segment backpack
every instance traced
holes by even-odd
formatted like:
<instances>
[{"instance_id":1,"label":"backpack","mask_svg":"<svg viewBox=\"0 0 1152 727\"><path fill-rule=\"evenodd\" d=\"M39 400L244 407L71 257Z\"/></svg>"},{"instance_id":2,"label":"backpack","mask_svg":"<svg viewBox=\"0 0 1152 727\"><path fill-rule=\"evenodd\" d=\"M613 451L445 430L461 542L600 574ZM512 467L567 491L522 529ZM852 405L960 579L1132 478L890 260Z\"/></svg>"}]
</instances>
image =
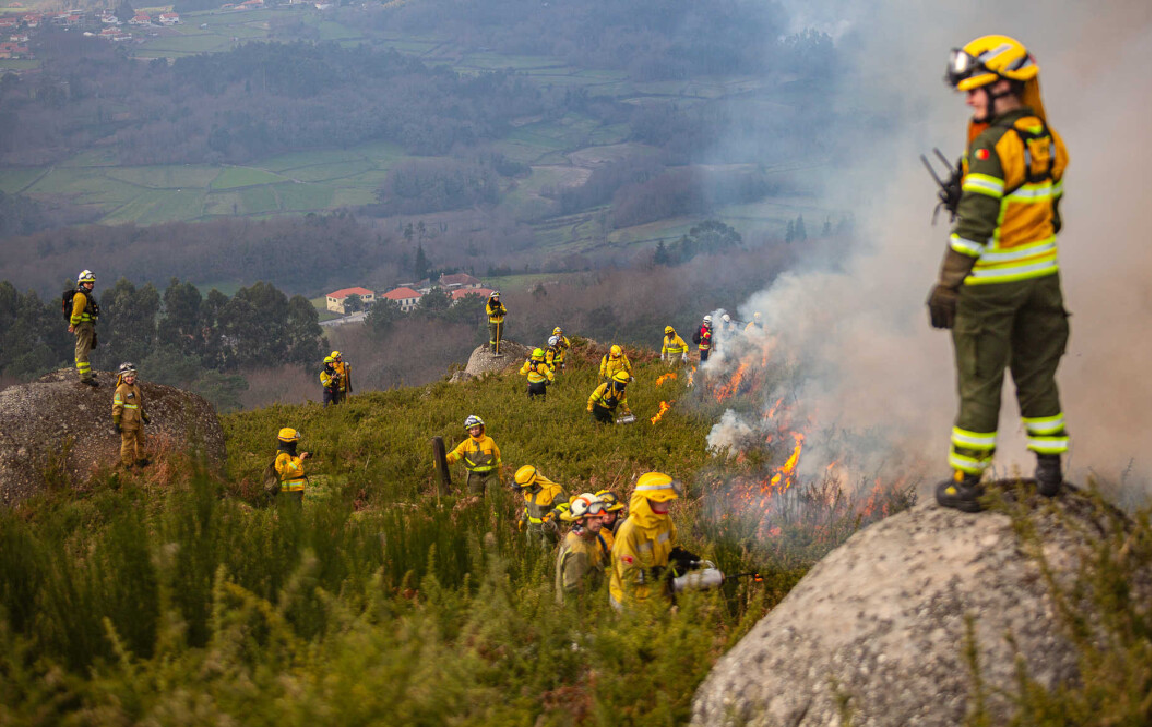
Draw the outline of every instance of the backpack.
<instances>
[{"instance_id":1,"label":"backpack","mask_svg":"<svg viewBox=\"0 0 1152 727\"><path fill-rule=\"evenodd\" d=\"M275 470L275 459L263 470L261 482L263 491L267 499L270 501L274 500L279 493L281 488L279 473Z\"/></svg>"},{"instance_id":2,"label":"backpack","mask_svg":"<svg viewBox=\"0 0 1152 727\"><path fill-rule=\"evenodd\" d=\"M63 292L61 298L62 314L65 321L71 322L71 318L73 305L73 299L77 291L74 287Z\"/></svg>"},{"instance_id":3,"label":"backpack","mask_svg":"<svg viewBox=\"0 0 1152 727\"><path fill-rule=\"evenodd\" d=\"M698 345L701 341L701 333L698 328L693 334L692 338L692 342Z\"/></svg>"}]
</instances>

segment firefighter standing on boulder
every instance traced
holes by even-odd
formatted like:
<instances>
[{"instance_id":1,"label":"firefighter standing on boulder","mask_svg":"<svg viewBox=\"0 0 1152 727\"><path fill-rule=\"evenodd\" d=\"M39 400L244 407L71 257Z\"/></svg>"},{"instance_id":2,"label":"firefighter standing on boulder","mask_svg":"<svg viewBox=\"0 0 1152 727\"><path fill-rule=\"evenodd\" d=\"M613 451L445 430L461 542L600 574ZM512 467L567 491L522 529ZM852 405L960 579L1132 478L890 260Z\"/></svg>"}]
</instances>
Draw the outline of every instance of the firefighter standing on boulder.
<instances>
[{"instance_id":1,"label":"firefighter standing on boulder","mask_svg":"<svg viewBox=\"0 0 1152 727\"><path fill-rule=\"evenodd\" d=\"M91 270L83 270L78 276L76 290L70 294L71 306L68 331L75 335L74 361L79 377L80 383L94 387L99 386L92 372L89 354L97 345L95 325L99 315L99 309L93 291L96 278Z\"/></svg>"},{"instance_id":2,"label":"firefighter standing on boulder","mask_svg":"<svg viewBox=\"0 0 1152 727\"><path fill-rule=\"evenodd\" d=\"M566 501L566 496L561 486L542 475L534 465L524 465L516 471L514 478L514 488L519 491L525 502L520 521L520 527L525 533L530 543L548 547L554 545L559 539L558 514L555 509L561 503Z\"/></svg>"},{"instance_id":3,"label":"firefighter standing on boulder","mask_svg":"<svg viewBox=\"0 0 1152 727\"><path fill-rule=\"evenodd\" d=\"M617 407L621 409L626 415L631 413L627 400L626 387L631 380L631 376L626 371L618 371L610 381L599 385L590 396L587 402L587 411L592 414L593 421L612 424L615 420Z\"/></svg>"},{"instance_id":4,"label":"firefighter standing on boulder","mask_svg":"<svg viewBox=\"0 0 1152 727\"><path fill-rule=\"evenodd\" d=\"M490 296L486 304L486 311L490 336L490 351L495 354L499 354L499 345L502 338L504 319L507 313L506 307L500 301L500 295L499 291L493 291Z\"/></svg>"},{"instance_id":5,"label":"firefighter standing on boulder","mask_svg":"<svg viewBox=\"0 0 1152 727\"><path fill-rule=\"evenodd\" d=\"M975 110L969 125L969 142L964 160L955 221L938 281L928 301L932 327L952 329L960 407L952 429L950 461L954 476L936 488L939 504L971 512L980 510L981 476L991 463L996 446L1004 369L1010 366L1030 451L1037 453L1036 481L1041 495L1056 496L1063 482L1060 457L1070 446L1054 376L1068 340L1069 328L1061 290L1057 256L1057 236L1062 225L1059 210L1068 155L1060 136L1048 125L1039 92L1037 62L1017 40L1004 36L985 36L953 51L947 77L950 88L967 93L967 104Z\"/></svg>"},{"instance_id":6,"label":"firefighter standing on boulder","mask_svg":"<svg viewBox=\"0 0 1152 727\"><path fill-rule=\"evenodd\" d=\"M120 460L122 465L127 468L134 464L140 467L148 466L149 462L145 455L143 433L143 425L151 422L144 406L142 391L136 383L136 370L133 364L125 362L119 366L117 387L115 391L112 416L116 431L121 437Z\"/></svg>"},{"instance_id":7,"label":"firefighter standing on boulder","mask_svg":"<svg viewBox=\"0 0 1152 727\"><path fill-rule=\"evenodd\" d=\"M520 374L527 377L527 395L530 400L538 396L545 400L547 393L547 388L554 380L553 370L545 360L545 350L536 347L529 359L526 359L520 370Z\"/></svg>"},{"instance_id":8,"label":"firefighter standing on boulder","mask_svg":"<svg viewBox=\"0 0 1152 727\"><path fill-rule=\"evenodd\" d=\"M469 436L445 457L445 461L450 465L462 459L468 472L466 484L469 494L484 494L489 485L499 487L500 483L499 472L502 463L500 451L493 439L485 434L485 422L476 415L469 415L463 425Z\"/></svg>"},{"instance_id":9,"label":"firefighter standing on boulder","mask_svg":"<svg viewBox=\"0 0 1152 727\"><path fill-rule=\"evenodd\" d=\"M599 375L601 379L605 379L612 380L617 373L624 372L630 375L632 374L632 364L619 345L613 344L610 348L609 353L602 357L599 369Z\"/></svg>"},{"instance_id":10,"label":"firefighter standing on boulder","mask_svg":"<svg viewBox=\"0 0 1152 727\"><path fill-rule=\"evenodd\" d=\"M688 359L688 344L680 337L672 326L667 326L664 330L664 336L661 356L661 360L675 365L678 358L680 363L686 363Z\"/></svg>"}]
</instances>

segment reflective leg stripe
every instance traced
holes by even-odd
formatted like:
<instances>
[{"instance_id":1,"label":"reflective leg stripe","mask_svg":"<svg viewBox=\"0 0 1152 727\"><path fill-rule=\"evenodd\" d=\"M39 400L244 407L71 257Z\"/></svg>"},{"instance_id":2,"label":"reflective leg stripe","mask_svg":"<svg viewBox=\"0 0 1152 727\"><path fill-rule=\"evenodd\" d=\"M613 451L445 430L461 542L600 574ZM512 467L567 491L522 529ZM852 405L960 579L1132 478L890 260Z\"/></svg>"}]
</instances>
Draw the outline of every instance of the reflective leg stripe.
<instances>
[{"instance_id":1,"label":"reflective leg stripe","mask_svg":"<svg viewBox=\"0 0 1152 727\"><path fill-rule=\"evenodd\" d=\"M1041 454L1061 454L1066 453L1069 449L1069 438L1066 436L1056 436L1052 437L1027 437L1027 449Z\"/></svg>"},{"instance_id":2,"label":"reflective leg stripe","mask_svg":"<svg viewBox=\"0 0 1152 727\"><path fill-rule=\"evenodd\" d=\"M990 455L984 458L974 458L959 454L954 449L950 452L949 463L954 469L959 470L967 474L981 474L990 466L992 459Z\"/></svg>"},{"instance_id":3,"label":"reflective leg stripe","mask_svg":"<svg viewBox=\"0 0 1152 727\"><path fill-rule=\"evenodd\" d=\"M281 491L301 491L305 489L305 484L306 480L302 479L298 479L296 480L289 480L281 483Z\"/></svg>"},{"instance_id":4,"label":"reflective leg stripe","mask_svg":"<svg viewBox=\"0 0 1152 727\"><path fill-rule=\"evenodd\" d=\"M1064 429L1064 419L1062 413L1057 415L1046 417L1024 417L1023 420L1026 432L1030 435L1050 435L1063 433Z\"/></svg>"},{"instance_id":5,"label":"reflective leg stripe","mask_svg":"<svg viewBox=\"0 0 1152 727\"><path fill-rule=\"evenodd\" d=\"M984 451L995 450L997 445L997 432L985 433L977 433L964 430L957 428L952 429L951 442L955 447L980 451Z\"/></svg>"},{"instance_id":6,"label":"reflective leg stripe","mask_svg":"<svg viewBox=\"0 0 1152 727\"><path fill-rule=\"evenodd\" d=\"M122 407L128 409L138 409L139 407L138 405L124 404L122 404Z\"/></svg>"}]
</instances>

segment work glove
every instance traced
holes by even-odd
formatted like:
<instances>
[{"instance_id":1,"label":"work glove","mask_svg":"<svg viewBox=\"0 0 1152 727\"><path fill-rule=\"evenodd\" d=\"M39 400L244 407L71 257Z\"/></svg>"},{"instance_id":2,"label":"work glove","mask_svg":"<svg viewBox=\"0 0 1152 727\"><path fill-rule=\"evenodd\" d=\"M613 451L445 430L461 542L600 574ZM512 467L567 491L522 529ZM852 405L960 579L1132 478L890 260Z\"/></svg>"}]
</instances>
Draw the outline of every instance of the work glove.
<instances>
[{"instance_id":1,"label":"work glove","mask_svg":"<svg viewBox=\"0 0 1152 727\"><path fill-rule=\"evenodd\" d=\"M116 433L119 434L121 433L120 419L117 417L118 418L114 418L114 425Z\"/></svg>"},{"instance_id":2,"label":"work glove","mask_svg":"<svg viewBox=\"0 0 1152 727\"><path fill-rule=\"evenodd\" d=\"M954 324L957 301L960 287L977 262L977 258L958 252L949 247L946 252L941 268L939 280L932 289L927 303L932 327L939 329L951 329Z\"/></svg>"},{"instance_id":3,"label":"work glove","mask_svg":"<svg viewBox=\"0 0 1152 727\"><path fill-rule=\"evenodd\" d=\"M666 361L667 359L667 357L665 353L662 353L661 356L661 361Z\"/></svg>"},{"instance_id":4,"label":"work glove","mask_svg":"<svg viewBox=\"0 0 1152 727\"><path fill-rule=\"evenodd\" d=\"M142 420L145 424L149 424L151 423L151 419L150 418L147 414L143 413L142 414Z\"/></svg>"},{"instance_id":5,"label":"work glove","mask_svg":"<svg viewBox=\"0 0 1152 727\"><path fill-rule=\"evenodd\" d=\"M686 363L688 360L688 356L687 352L685 352L681 354L681 361Z\"/></svg>"}]
</instances>

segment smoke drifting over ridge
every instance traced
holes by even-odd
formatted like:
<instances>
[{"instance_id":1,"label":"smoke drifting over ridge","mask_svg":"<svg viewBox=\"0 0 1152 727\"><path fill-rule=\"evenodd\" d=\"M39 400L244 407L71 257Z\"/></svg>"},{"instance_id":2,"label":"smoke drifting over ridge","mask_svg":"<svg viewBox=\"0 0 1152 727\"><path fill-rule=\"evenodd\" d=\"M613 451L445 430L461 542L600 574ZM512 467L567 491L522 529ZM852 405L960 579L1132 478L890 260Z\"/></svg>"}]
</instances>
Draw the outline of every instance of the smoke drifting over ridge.
<instances>
[{"instance_id":1,"label":"smoke drifting over ridge","mask_svg":"<svg viewBox=\"0 0 1152 727\"><path fill-rule=\"evenodd\" d=\"M1074 4L973 2L958 6L846 1L822 4L809 17L799 4L789 8L797 20L831 32L828 18L843 20L838 42L852 71L832 104L838 114L860 119L849 146L864 153L829 164L824 181L829 203L855 211L862 247L818 251L809 269L785 276L738 308L742 321L760 309L772 334L771 357L795 360L802 375L793 398L816 430L832 426L870 433L872 463L921 461L930 477L947 475L948 438L955 409L953 365L949 335L929 329L924 302L943 253L948 225L928 226L935 192L916 156L936 145L952 158L961 153L968 108L940 82L948 50L982 34L1003 33L1018 37L1037 56L1049 122L1063 134L1070 151L1060 255L1067 308L1072 312L1072 337L1058 377L1072 440L1071 475L1079 484L1090 471L1113 483L1123 479L1131 497L1147 495L1152 478L1152 455L1142 446L1152 440L1152 386L1147 375L1152 357L1152 260L1143 217L1145 172L1152 163L1152 150L1143 129L1152 114L1152 84L1144 77L1152 62L1152 6L1138 2L1105 2L1082 7ZM1018 410L1007 377L997 460L998 472L1031 472L1034 457L1025 451ZM709 442L722 444L735 427L758 428L765 423L729 416L715 428ZM817 472L838 453L806 449L800 471ZM732 367L732 355L707 366L713 374Z\"/></svg>"}]
</instances>

